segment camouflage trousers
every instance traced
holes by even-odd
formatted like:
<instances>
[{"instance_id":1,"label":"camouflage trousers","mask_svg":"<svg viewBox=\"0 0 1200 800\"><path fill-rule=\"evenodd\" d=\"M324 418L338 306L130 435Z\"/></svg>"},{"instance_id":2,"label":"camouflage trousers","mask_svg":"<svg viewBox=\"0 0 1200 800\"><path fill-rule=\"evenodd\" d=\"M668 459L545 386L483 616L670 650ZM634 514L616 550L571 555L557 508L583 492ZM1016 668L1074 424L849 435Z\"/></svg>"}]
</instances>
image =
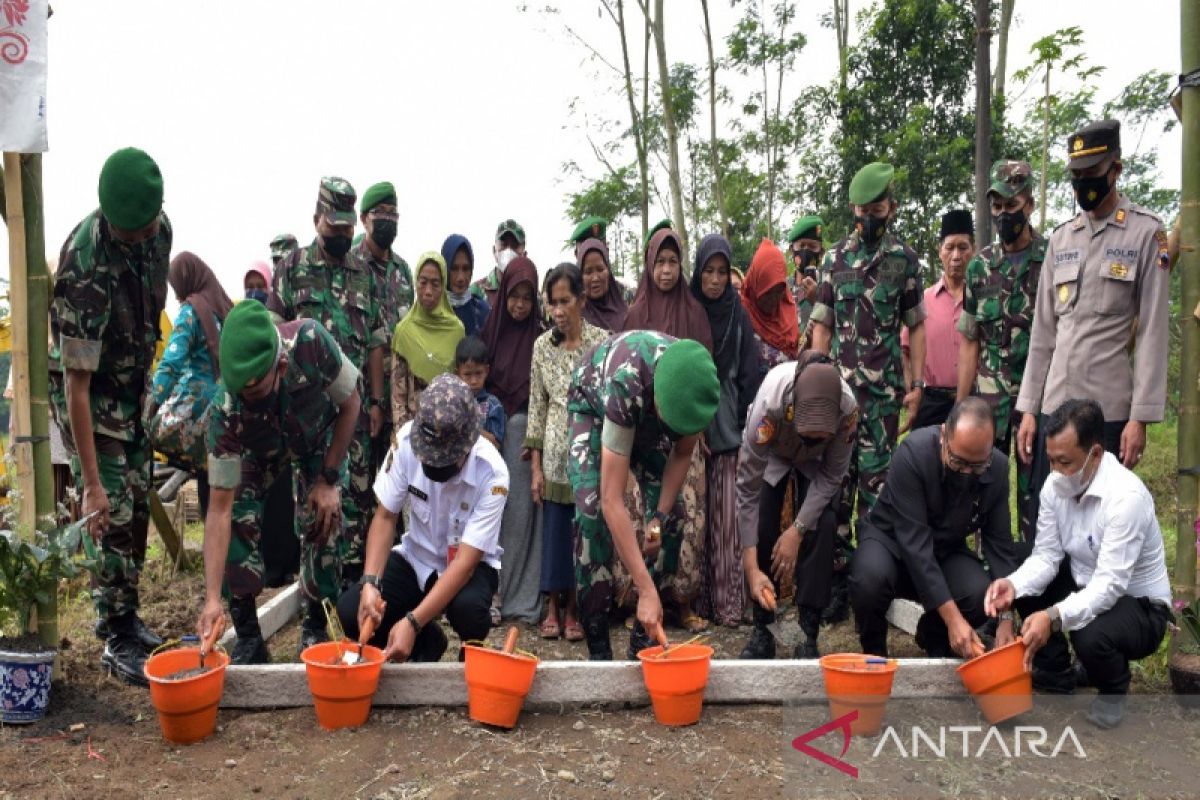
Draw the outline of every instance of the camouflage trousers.
<instances>
[{"instance_id":1,"label":"camouflage trousers","mask_svg":"<svg viewBox=\"0 0 1200 800\"><path fill-rule=\"evenodd\" d=\"M601 433L603 420L592 415L570 412L570 455L568 461L568 477L575 495L575 567L579 606L584 615L591 618L606 616L613 606L615 553L611 533L602 513L600 492ZM661 490L661 481L668 453L654 449L647 452L635 452L631 457L631 470L641 490L647 512L641 515L647 519L657 506ZM654 562L646 564L656 585L660 585L664 575L672 575L678 570L682 536L681 527L677 524L664 531L660 549ZM674 520L684 519L685 511L681 497L671 510Z\"/></svg>"},{"instance_id":2,"label":"camouflage trousers","mask_svg":"<svg viewBox=\"0 0 1200 800\"><path fill-rule=\"evenodd\" d=\"M369 431L369 416L362 413L349 446L347 461L348 466L346 478L342 486L342 514L345 526L343 536L345 543L342 556L343 567L350 567L351 571L361 575L366 539L370 524L375 511L376 501L373 489L374 465L372 442Z\"/></svg>"},{"instance_id":3,"label":"camouflage trousers","mask_svg":"<svg viewBox=\"0 0 1200 800\"><path fill-rule=\"evenodd\" d=\"M315 532L316 516L309 508L307 500L312 487L321 473L324 454L311 455L297 462L286 458L273 461L259 460L247 454L243 457L240 483L236 489L232 512L232 530L227 558L223 591L227 598L256 597L263 590L263 559L260 544L264 499L268 490L282 471L288 469L294 470L295 498L295 532L300 541L300 582L302 593L311 601L326 598L336 601L341 592L341 559L346 545L344 536L336 531L323 542L318 542Z\"/></svg>"},{"instance_id":4,"label":"camouflage trousers","mask_svg":"<svg viewBox=\"0 0 1200 800\"><path fill-rule=\"evenodd\" d=\"M139 609L138 585L146 554L149 520L148 494L151 483L151 455L150 442L144 433L139 432L133 441L125 441L101 434L94 435L97 463L101 482L109 503L109 527L100 540L99 567L92 580L92 598L99 617L106 620ZM71 467L76 487L83 487L81 463L77 454L72 452Z\"/></svg>"},{"instance_id":5,"label":"camouflage trousers","mask_svg":"<svg viewBox=\"0 0 1200 800\"><path fill-rule=\"evenodd\" d=\"M1014 410L1015 397L1006 393L993 395L981 395L992 406L996 435L994 444L997 449L1009 456L1016 469L1017 491L1016 503L1019 533L1022 541L1031 542L1034 538L1034 526L1036 519L1037 500L1032 488L1033 464L1021 461L1016 452L1016 434L1019 428L1022 414Z\"/></svg>"},{"instance_id":6,"label":"camouflage trousers","mask_svg":"<svg viewBox=\"0 0 1200 800\"><path fill-rule=\"evenodd\" d=\"M854 513L857 493L857 519L864 520L877 500L885 481L893 452L897 443L901 403L897 391L872 385L854 387L859 413L855 446L848 473L842 484L841 500L838 506L838 522L840 530L847 530Z\"/></svg>"}]
</instances>

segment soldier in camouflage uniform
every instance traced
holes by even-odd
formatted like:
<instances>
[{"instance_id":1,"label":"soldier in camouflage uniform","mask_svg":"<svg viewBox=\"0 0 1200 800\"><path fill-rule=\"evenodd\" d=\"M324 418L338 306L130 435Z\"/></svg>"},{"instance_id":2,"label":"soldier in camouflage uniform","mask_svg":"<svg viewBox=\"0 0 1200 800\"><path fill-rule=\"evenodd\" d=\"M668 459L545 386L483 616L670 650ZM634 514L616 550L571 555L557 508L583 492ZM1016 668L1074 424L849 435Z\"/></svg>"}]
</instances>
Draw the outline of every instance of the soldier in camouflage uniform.
<instances>
[{"instance_id":1,"label":"soldier in camouflage uniform","mask_svg":"<svg viewBox=\"0 0 1200 800\"><path fill-rule=\"evenodd\" d=\"M336 600L342 588L339 561L342 503L338 493L345 482L346 456L359 419L358 371L319 322L306 319L275 325L265 308L254 300L243 300L229 313L223 330L219 357L222 368L221 385L214 399L208 433L210 506L205 525L205 605L196 628L203 642L214 640L224 626L222 594L227 598L238 639L231 656L235 664L264 663L270 660L259 627L254 601L263 588L263 561L259 545L264 497L279 473L293 469L298 497L295 531L301 542L301 590L309 602L302 630L301 649L325 638L321 598Z\"/></svg>"},{"instance_id":2,"label":"soldier in camouflage uniform","mask_svg":"<svg viewBox=\"0 0 1200 800\"><path fill-rule=\"evenodd\" d=\"M318 237L307 247L292 252L273 273L273 290L266 306L280 322L309 318L320 322L332 336L360 376L359 394L364 400L349 454L349 477L342 496L346 526L342 560L343 580L350 585L361 575L363 548L374 505L371 440L379 435L384 421L383 355L390 337L384 325L372 270L360 260L350 257L355 220L354 205L356 197L353 187L342 178L326 177L321 181L314 222Z\"/></svg>"},{"instance_id":3,"label":"soldier in camouflage uniform","mask_svg":"<svg viewBox=\"0 0 1200 800\"><path fill-rule=\"evenodd\" d=\"M390 248L396 237L398 218L396 190L390 182L381 182L370 187L364 192L360 205L360 218L366 234L351 252L351 257L369 268L373 276L376 303L380 311L381 321L389 341L398 323L408 312L414 301L413 277L408 263ZM383 357L384 397L382 429L372 442L372 475L377 471L391 440L392 428L390 392L392 359L391 347L385 347Z\"/></svg>"},{"instance_id":4,"label":"soldier in camouflage uniform","mask_svg":"<svg viewBox=\"0 0 1200 800\"><path fill-rule=\"evenodd\" d=\"M523 227L511 218L500 223L497 228L493 250L496 261L496 267L486 275L471 285L471 293L487 301L489 306L494 308L499 289L500 277L508 263L516 257L526 255L526 236Z\"/></svg>"},{"instance_id":5,"label":"soldier in camouflage uniform","mask_svg":"<svg viewBox=\"0 0 1200 800\"><path fill-rule=\"evenodd\" d=\"M1002 159L993 165L988 196L999 241L982 249L967 266L963 308L957 327L964 337L960 346L958 401L976 392L992 406L996 433L995 447L1010 455L1010 443L1014 442L1021 415L1014 412L1028 353L1038 281L1046 251L1046 241L1032 226L1034 180L1029 163ZM1014 457L1017 474L1017 509L1022 540L1032 540L1034 499L1031 488L1031 464Z\"/></svg>"},{"instance_id":6,"label":"soldier in camouflage uniform","mask_svg":"<svg viewBox=\"0 0 1200 800\"><path fill-rule=\"evenodd\" d=\"M628 570L639 595L637 619L628 645L631 660L650 643L648 630L661 639L662 610L657 583L678 570L684 509L679 496L700 433L707 429L719 403L719 385L711 356L700 343L651 331L632 331L614 335L585 354L573 377L567 396L571 439L567 473L576 501L576 576L579 607L592 660L612 660L607 616L613 601L613 551ZM639 553L630 516L624 508L625 489L630 471L638 480L648 513L644 546Z\"/></svg>"},{"instance_id":7,"label":"soldier in camouflage uniform","mask_svg":"<svg viewBox=\"0 0 1200 800\"><path fill-rule=\"evenodd\" d=\"M922 266L915 252L887 230L898 208L892 193L893 167L877 162L862 168L853 178L848 192L856 229L826 254L821 270L822 279L811 316L811 346L830 355L840 367L844 379L854 389L860 412L856 445L838 514L839 532L843 534L835 564L834 600L824 619L843 620L847 609L846 575L849 526L858 494L858 519L864 519L881 491L899 431L899 413L903 404L911 421L915 417L924 382L915 379L909 389L905 388L900 339L901 326L909 327L911 361L914 375L924 374L925 346Z\"/></svg>"},{"instance_id":8,"label":"soldier in camouflage uniform","mask_svg":"<svg viewBox=\"0 0 1200 800\"><path fill-rule=\"evenodd\" d=\"M271 257L273 270L277 270L285 258L299 246L296 238L293 234L284 233L276 236L270 243Z\"/></svg>"},{"instance_id":9,"label":"soldier in camouflage uniform","mask_svg":"<svg viewBox=\"0 0 1200 800\"><path fill-rule=\"evenodd\" d=\"M88 524L89 533L100 540L99 567L91 594L98 614L107 629L102 664L125 682L146 685L143 669L148 649L162 642L138 618L138 583L145 556L148 530L151 447L140 417L160 336L159 321L165 304L172 228L162 208L162 176L155 162L142 151L129 147L114 153L105 163L99 179L99 207L74 228L61 249L50 313L54 346L51 352L51 399L55 417L70 451L75 486L82 488L82 514L94 515Z\"/></svg>"},{"instance_id":10,"label":"soldier in camouflage uniform","mask_svg":"<svg viewBox=\"0 0 1200 800\"><path fill-rule=\"evenodd\" d=\"M823 238L824 223L820 216L809 215L797 221L788 234L789 250L792 267L786 284L796 300L798 321L802 342L808 339L808 326L820 277L819 269L824 252Z\"/></svg>"}]
</instances>

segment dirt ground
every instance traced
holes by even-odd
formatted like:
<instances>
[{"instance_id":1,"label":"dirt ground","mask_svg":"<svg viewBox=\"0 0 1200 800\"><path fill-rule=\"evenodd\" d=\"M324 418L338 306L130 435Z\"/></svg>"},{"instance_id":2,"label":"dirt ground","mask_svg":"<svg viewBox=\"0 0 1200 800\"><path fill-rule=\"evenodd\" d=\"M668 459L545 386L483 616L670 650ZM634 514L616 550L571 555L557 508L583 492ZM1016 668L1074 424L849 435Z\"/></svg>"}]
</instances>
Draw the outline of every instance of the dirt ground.
<instances>
[{"instance_id":1,"label":"dirt ground","mask_svg":"<svg viewBox=\"0 0 1200 800\"><path fill-rule=\"evenodd\" d=\"M363 729L330 733L318 729L312 708L262 712L221 711L216 735L193 747L174 747L163 740L146 690L120 684L100 670L101 643L91 634L92 614L82 585L61 603L63 645L48 718L35 725L0 729L0 799L32 797L230 797L327 798L592 797L601 795L671 798L792 795L786 758L794 732L787 728L784 708L769 706L707 706L700 724L683 730L657 726L649 709L568 708L557 712L526 712L512 733L485 728L469 720L464 709L376 709ZM177 636L191 631L202 593L199 575L182 573L170 580L152 564L143 583L143 615L163 635ZM584 643L539 640L534 626L523 626L521 646L545 660L586 658ZM709 639L719 658L736 657L750 630L715 627ZM274 661L297 661L298 625L294 622L269 641ZM821 651L857 650L851 622L823 630ZM898 656L921 655L909 636L893 630L892 653ZM627 633L617 624L613 632L614 651L624 652ZM675 629L668 634L679 642L689 635ZM504 629L495 629L490 639L498 645ZM453 641L447 659L458 651Z\"/></svg>"}]
</instances>

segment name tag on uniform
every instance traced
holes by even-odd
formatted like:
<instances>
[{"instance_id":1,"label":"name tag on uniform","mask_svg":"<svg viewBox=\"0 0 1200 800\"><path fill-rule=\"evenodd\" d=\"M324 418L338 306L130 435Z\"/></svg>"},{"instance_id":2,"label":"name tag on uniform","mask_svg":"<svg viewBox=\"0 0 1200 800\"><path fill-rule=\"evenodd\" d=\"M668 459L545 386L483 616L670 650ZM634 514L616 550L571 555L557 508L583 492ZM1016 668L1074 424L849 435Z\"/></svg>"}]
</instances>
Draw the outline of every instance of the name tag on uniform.
<instances>
[{"instance_id":1,"label":"name tag on uniform","mask_svg":"<svg viewBox=\"0 0 1200 800\"><path fill-rule=\"evenodd\" d=\"M410 494L419 499L423 501L428 502L429 498L425 492L414 486L410 485L409 490Z\"/></svg>"},{"instance_id":2,"label":"name tag on uniform","mask_svg":"<svg viewBox=\"0 0 1200 800\"><path fill-rule=\"evenodd\" d=\"M981 299L987 299L1000 296L1001 287L999 285L985 285L977 288L973 290L975 297Z\"/></svg>"},{"instance_id":3,"label":"name tag on uniform","mask_svg":"<svg viewBox=\"0 0 1200 800\"><path fill-rule=\"evenodd\" d=\"M859 280L862 278L856 270L850 269L832 273L830 277L832 282L839 285L845 283Z\"/></svg>"},{"instance_id":4,"label":"name tag on uniform","mask_svg":"<svg viewBox=\"0 0 1200 800\"><path fill-rule=\"evenodd\" d=\"M1136 249L1129 249L1117 247L1108 247L1105 251L1104 257L1114 259L1130 262L1137 262L1140 250Z\"/></svg>"},{"instance_id":5,"label":"name tag on uniform","mask_svg":"<svg viewBox=\"0 0 1200 800\"><path fill-rule=\"evenodd\" d=\"M1081 259L1081 251L1078 249L1055 252L1055 260L1054 262L1056 267L1064 265L1079 263Z\"/></svg>"}]
</instances>

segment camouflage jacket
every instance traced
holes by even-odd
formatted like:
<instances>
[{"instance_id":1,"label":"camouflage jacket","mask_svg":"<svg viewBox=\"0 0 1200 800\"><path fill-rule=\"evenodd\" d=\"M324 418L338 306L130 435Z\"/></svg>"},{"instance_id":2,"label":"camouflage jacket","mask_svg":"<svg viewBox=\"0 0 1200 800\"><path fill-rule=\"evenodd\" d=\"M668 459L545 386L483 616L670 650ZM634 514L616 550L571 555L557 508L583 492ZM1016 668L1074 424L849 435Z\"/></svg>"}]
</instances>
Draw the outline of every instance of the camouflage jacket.
<instances>
[{"instance_id":1,"label":"camouflage jacket","mask_svg":"<svg viewBox=\"0 0 1200 800\"><path fill-rule=\"evenodd\" d=\"M301 459L328 449L339 407L355 390L359 374L329 333L311 319L278 324L283 352L289 360L276 394L263 410L247 408L239 394L231 394L220 386L214 399L208 429L208 466L210 487L234 489L240 481L242 458L249 457L264 463Z\"/></svg>"},{"instance_id":2,"label":"camouflage jacket","mask_svg":"<svg viewBox=\"0 0 1200 800\"><path fill-rule=\"evenodd\" d=\"M165 305L172 230L168 217L161 213L159 233L152 239L128 249L112 238L107 222L97 209L76 226L63 245L56 274L50 311L52 336L51 373L57 384L51 389L60 423L69 429L62 369L82 370L92 373L89 396L94 433L133 442L139 430L143 402L152 376L152 365L160 334L159 320Z\"/></svg>"},{"instance_id":3,"label":"camouflage jacket","mask_svg":"<svg viewBox=\"0 0 1200 800\"><path fill-rule=\"evenodd\" d=\"M976 385L978 392L983 396L1011 395L1014 399L1019 391L1028 354L1038 283L1048 242L1035 231L1030 246L1010 260L998 245L990 245L979 252L967 266L962 312L957 328L967 339L981 343Z\"/></svg>"},{"instance_id":4,"label":"camouflage jacket","mask_svg":"<svg viewBox=\"0 0 1200 800\"><path fill-rule=\"evenodd\" d=\"M374 284L373 272L366 265L348 255L343 266L324 262L318 244L314 243L289 253L274 272L272 292L266 306L281 321L312 319L320 322L331 335L356 369L363 373L369 350L387 345L391 338L385 330Z\"/></svg>"},{"instance_id":5,"label":"camouflage jacket","mask_svg":"<svg viewBox=\"0 0 1200 800\"><path fill-rule=\"evenodd\" d=\"M382 262L375 258L363 240L351 250L350 257L362 264L366 264L372 273L375 301L379 308L381 320L389 341L396 326L407 313L414 301L413 277L409 266L405 260L393 252L388 262Z\"/></svg>"},{"instance_id":6,"label":"camouflage jacket","mask_svg":"<svg viewBox=\"0 0 1200 800\"><path fill-rule=\"evenodd\" d=\"M924 321L922 266L915 252L892 234L886 234L878 249L872 254L862 245L857 233L853 233L826 254L811 320L831 328L831 355L840 366L843 378L854 388L870 388L882 400L904 390L900 336L901 326L912 327Z\"/></svg>"},{"instance_id":7,"label":"camouflage jacket","mask_svg":"<svg viewBox=\"0 0 1200 800\"><path fill-rule=\"evenodd\" d=\"M676 341L674 337L657 332L640 330L621 333L611 336L584 354L579 367L575 370L568 393L568 411L604 419L602 442L605 447L624 455L651 450L670 451L672 444L655 410L653 383L656 364L667 347Z\"/></svg>"},{"instance_id":8,"label":"camouflage jacket","mask_svg":"<svg viewBox=\"0 0 1200 800\"><path fill-rule=\"evenodd\" d=\"M485 276L472 283L470 289L471 293L478 297L487 301L490 307L494 307L499 288L500 277L498 269L494 267Z\"/></svg>"}]
</instances>

